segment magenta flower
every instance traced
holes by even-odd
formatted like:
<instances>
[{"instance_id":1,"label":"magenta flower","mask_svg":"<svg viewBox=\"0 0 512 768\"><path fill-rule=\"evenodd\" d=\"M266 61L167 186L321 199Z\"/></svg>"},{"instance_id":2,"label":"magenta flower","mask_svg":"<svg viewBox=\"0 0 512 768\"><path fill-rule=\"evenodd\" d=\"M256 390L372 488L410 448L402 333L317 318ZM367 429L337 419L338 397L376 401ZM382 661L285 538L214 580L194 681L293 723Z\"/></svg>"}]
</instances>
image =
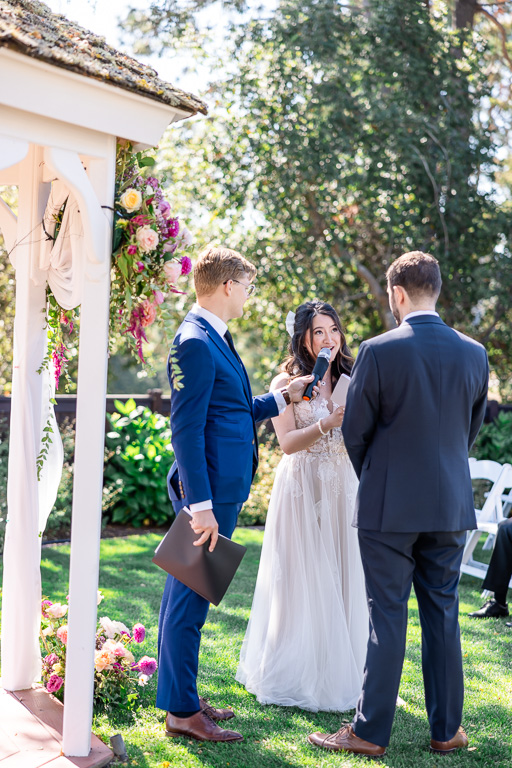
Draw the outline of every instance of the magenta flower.
<instances>
[{"instance_id":1,"label":"magenta flower","mask_svg":"<svg viewBox=\"0 0 512 768\"><path fill-rule=\"evenodd\" d=\"M52 674L47 682L46 687L49 693L54 693L58 691L62 686L64 681L61 677L56 674Z\"/></svg>"},{"instance_id":2,"label":"magenta flower","mask_svg":"<svg viewBox=\"0 0 512 768\"><path fill-rule=\"evenodd\" d=\"M144 271L145 267L143 263L139 261L139 262L136 263L137 268L139 272L139 273L143 271Z\"/></svg>"},{"instance_id":3,"label":"magenta flower","mask_svg":"<svg viewBox=\"0 0 512 768\"><path fill-rule=\"evenodd\" d=\"M61 343L58 347L55 348L52 354L52 358L54 366L54 371L55 383L56 389L58 389L60 377L63 369L67 365L66 349L65 345Z\"/></svg>"},{"instance_id":4,"label":"magenta flower","mask_svg":"<svg viewBox=\"0 0 512 768\"><path fill-rule=\"evenodd\" d=\"M130 244L127 249L127 253L130 255L136 255L137 251L137 246L133 244Z\"/></svg>"},{"instance_id":5,"label":"magenta flower","mask_svg":"<svg viewBox=\"0 0 512 768\"><path fill-rule=\"evenodd\" d=\"M164 294L159 290L155 290L153 291L154 299L154 303L157 305L161 305L164 301Z\"/></svg>"},{"instance_id":6,"label":"magenta flower","mask_svg":"<svg viewBox=\"0 0 512 768\"><path fill-rule=\"evenodd\" d=\"M157 663L155 659L147 656L143 656L138 663L137 667L142 674L149 676L153 675L157 667Z\"/></svg>"},{"instance_id":7,"label":"magenta flower","mask_svg":"<svg viewBox=\"0 0 512 768\"><path fill-rule=\"evenodd\" d=\"M145 634L146 632L145 628L142 624L138 623L133 627L133 638L136 643L142 643L145 638Z\"/></svg>"},{"instance_id":8,"label":"magenta flower","mask_svg":"<svg viewBox=\"0 0 512 768\"><path fill-rule=\"evenodd\" d=\"M181 273L182 275L186 275L190 273L192 269L192 263L191 259L187 256L183 256L180 261L181 261Z\"/></svg>"},{"instance_id":9,"label":"magenta flower","mask_svg":"<svg viewBox=\"0 0 512 768\"><path fill-rule=\"evenodd\" d=\"M59 661L58 656L54 653L50 653L50 654L46 656L43 660L44 664L50 667L57 663Z\"/></svg>"},{"instance_id":10,"label":"magenta flower","mask_svg":"<svg viewBox=\"0 0 512 768\"><path fill-rule=\"evenodd\" d=\"M179 222L177 218L174 218L169 220L168 229L168 237L175 237L178 235L179 231Z\"/></svg>"},{"instance_id":11,"label":"magenta flower","mask_svg":"<svg viewBox=\"0 0 512 768\"><path fill-rule=\"evenodd\" d=\"M46 608L52 605L52 601L46 599L41 601L41 612L43 617L48 618L49 618L47 611L46 613Z\"/></svg>"}]
</instances>

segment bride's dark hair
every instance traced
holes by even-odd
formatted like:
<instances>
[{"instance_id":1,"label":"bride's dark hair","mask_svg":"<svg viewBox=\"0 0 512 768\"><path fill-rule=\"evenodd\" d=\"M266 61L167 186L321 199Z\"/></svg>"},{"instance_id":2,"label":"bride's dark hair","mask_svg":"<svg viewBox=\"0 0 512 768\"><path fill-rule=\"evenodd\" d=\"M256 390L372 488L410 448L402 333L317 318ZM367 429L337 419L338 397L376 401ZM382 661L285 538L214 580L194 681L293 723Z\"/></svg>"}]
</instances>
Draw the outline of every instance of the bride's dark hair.
<instances>
[{"instance_id":1,"label":"bride's dark hair","mask_svg":"<svg viewBox=\"0 0 512 768\"><path fill-rule=\"evenodd\" d=\"M312 372L316 359L308 349L306 342L313 346L313 323L314 317L320 314L329 316L340 332L340 349L331 364L331 372L334 384L343 373L350 375L354 360L346 341L338 315L330 304L317 300L302 303L296 310L294 326L294 332L289 345L289 356L282 365L282 370L286 372L291 376L298 376L307 375Z\"/></svg>"}]
</instances>

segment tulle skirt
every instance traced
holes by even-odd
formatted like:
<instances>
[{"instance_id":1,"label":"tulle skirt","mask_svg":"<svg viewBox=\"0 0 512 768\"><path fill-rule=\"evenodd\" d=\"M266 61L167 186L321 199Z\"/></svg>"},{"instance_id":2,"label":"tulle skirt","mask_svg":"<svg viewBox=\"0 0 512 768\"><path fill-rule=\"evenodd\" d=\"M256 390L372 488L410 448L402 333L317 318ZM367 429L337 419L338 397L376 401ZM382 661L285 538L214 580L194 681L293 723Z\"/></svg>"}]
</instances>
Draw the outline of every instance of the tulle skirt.
<instances>
[{"instance_id":1,"label":"tulle skirt","mask_svg":"<svg viewBox=\"0 0 512 768\"><path fill-rule=\"evenodd\" d=\"M361 690L369 628L365 588L356 530L351 525L358 480L346 453L320 456L302 451L283 458L278 467L269 507L259 569L250 618L242 648L236 678L262 703L295 706L312 711L344 711L354 707Z\"/></svg>"}]
</instances>

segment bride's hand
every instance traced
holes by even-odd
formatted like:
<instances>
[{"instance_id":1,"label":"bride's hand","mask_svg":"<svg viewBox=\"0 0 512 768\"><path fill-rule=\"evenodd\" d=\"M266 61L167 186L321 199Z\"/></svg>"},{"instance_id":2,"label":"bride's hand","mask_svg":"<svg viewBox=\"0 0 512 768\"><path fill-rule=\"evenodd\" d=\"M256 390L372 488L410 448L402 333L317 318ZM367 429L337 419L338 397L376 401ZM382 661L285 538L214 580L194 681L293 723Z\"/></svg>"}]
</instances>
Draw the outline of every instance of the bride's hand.
<instances>
[{"instance_id":1,"label":"bride's hand","mask_svg":"<svg viewBox=\"0 0 512 768\"><path fill-rule=\"evenodd\" d=\"M324 431L328 429L330 430L336 427L341 427L345 410L345 406L340 406L333 411L329 416L322 418L322 426Z\"/></svg>"}]
</instances>

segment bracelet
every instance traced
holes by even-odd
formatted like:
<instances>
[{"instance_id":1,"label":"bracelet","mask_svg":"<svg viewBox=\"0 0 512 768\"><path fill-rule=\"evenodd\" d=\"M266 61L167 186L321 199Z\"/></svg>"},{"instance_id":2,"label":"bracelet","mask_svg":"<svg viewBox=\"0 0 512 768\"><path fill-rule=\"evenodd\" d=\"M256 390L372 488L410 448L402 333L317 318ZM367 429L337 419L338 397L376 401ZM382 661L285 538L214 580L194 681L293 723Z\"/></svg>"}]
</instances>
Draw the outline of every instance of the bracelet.
<instances>
[{"instance_id":1,"label":"bracelet","mask_svg":"<svg viewBox=\"0 0 512 768\"><path fill-rule=\"evenodd\" d=\"M283 388L279 390L284 399L287 406L291 404L291 400L290 395L287 388Z\"/></svg>"},{"instance_id":2,"label":"bracelet","mask_svg":"<svg viewBox=\"0 0 512 768\"><path fill-rule=\"evenodd\" d=\"M328 429L325 433L324 431L321 424L322 419L319 419L317 423L320 433L324 436L328 435L329 431Z\"/></svg>"}]
</instances>

